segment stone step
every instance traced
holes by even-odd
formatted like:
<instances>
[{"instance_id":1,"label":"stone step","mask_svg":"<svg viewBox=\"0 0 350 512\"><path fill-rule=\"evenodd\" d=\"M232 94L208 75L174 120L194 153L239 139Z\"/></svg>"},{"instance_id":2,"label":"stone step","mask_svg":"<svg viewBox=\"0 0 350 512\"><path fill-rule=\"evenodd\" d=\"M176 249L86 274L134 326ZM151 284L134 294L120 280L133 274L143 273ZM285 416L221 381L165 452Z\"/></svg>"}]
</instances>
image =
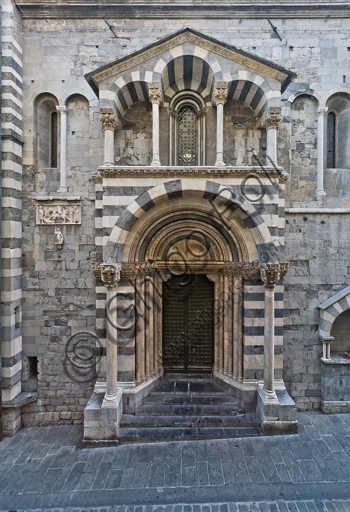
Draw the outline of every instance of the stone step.
<instances>
[{"instance_id":1,"label":"stone step","mask_svg":"<svg viewBox=\"0 0 350 512\"><path fill-rule=\"evenodd\" d=\"M174 381L178 382L187 381L194 381L192 382L199 381L205 381L212 382L212 374L208 373L200 374L202 373L165 373L163 376L163 380Z\"/></svg>"},{"instance_id":2,"label":"stone step","mask_svg":"<svg viewBox=\"0 0 350 512\"><path fill-rule=\"evenodd\" d=\"M147 405L141 404L136 410L136 415L199 415L203 416L212 415L222 416L242 414L240 407L235 404L227 404L213 405L199 404L189 405L153 404Z\"/></svg>"},{"instance_id":3,"label":"stone step","mask_svg":"<svg viewBox=\"0 0 350 512\"><path fill-rule=\"evenodd\" d=\"M188 404L209 405L234 405L239 407L239 402L231 396L227 395L212 396L200 395L168 395L164 396L154 395L151 394L142 401L143 405L156 405L160 404L169 405L184 405Z\"/></svg>"},{"instance_id":4,"label":"stone step","mask_svg":"<svg viewBox=\"0 0 350 512\"><path fill-rule=\"evenodd\" d=\"M258 415L254 412L249 412L244 414L233 416L177 416L171 415L147 416L143 416L128 414L124 414L122 417L120 426L124 428L139 427L137 428L154 427L200 427L204 426L211 427L260 427L260 421Z\"/></svg>"},{"instance_id":5,"label":"stone step","mask_svg":"<svg viewBox=\"0 0 350 512\"><path fill-rule=\"evenodd\" d=\"M121 444L125 443L146 442L155 442L183 440L209 439L228 438L252 436L262 435L259 427L243 427L239 428L231 427L172 427L156 427L154 428L120 428L118 439Z\"/></svg>"},{"instance_id":6,"label":"stone step","mask_svg":"<svg viewBox=\"0 0 350 512\"><path fill-rule=\"evenodd\" d=\"M164 381L154 388L151 393L152 395L159 394L167 394L190 393L204 393L207 395L228 395L228 393L222 388L216 384L210 381L206 382L195 382L185 381L181 382L171 381Z\"/></svg>"}]
</instances>

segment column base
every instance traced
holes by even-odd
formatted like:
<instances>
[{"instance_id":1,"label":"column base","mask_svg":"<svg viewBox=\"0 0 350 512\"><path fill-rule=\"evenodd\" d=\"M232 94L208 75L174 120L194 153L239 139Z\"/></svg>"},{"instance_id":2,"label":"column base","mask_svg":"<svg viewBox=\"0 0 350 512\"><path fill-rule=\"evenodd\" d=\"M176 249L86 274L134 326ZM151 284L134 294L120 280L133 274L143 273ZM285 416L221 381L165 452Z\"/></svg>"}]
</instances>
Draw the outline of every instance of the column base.
<instances>
[{"instance_id":1,"label":"column base","mask_svg":"<svg viewBox=\"0 0 350 512\"><path fill-rule=\"evenodd\" d=\"M222 160L218 160L215 162L215 166L221 166L219 167L223 166L226 166L225 162Z\"/></svg>"},{"instance_id":2,"label":"column base","mask_svg":"<svg viewBox=\"0 0 350 512\"><path fill-rule=\"evenodd\" d=\"M325 196L326 194L324 190L325 189L319 189L317 190L316 191L316 196Z\"/></svg>"},{"instance_id":3,"label":"column base","mask_svg":"<svg viewBox=\"0 0 350 512\"><path fill-rule=\"evenodd\" d=\"M120 400L121 402L123 392L119 387L118 390L112 395L110 395L106 392L105 396L104 396L101 408L117 408L119 405Z\"/></svg>"},{"instance_id":4,"label":"column base","mask_svg":"<svg viewBox=\"0 0 350 512\"><path fill-rule=\"evenodd\" d=\"M284 390L278 390L275 392L276 398L269 397L264 389L262 384L258 384L257 409L257 413L260 415L262 432L266 435L283 434L294 434L298 432L298 423L296 415L296 407L294 402L287 392Z\"/></svg>"},{"instance_id":5,"label":"column base","mask_svg":"<svg viewBox=\"0 0 350 512\"><path fill-rule=\"evenodd\" d=\"M102 394L93 393L84 411L84 445L87 446L89 442L93 442L95 446L103 446L112 442L117 443L119 427L123 411L122 402L122 391L118 390L118 397L112 401L106 401Z\"/></svg>"},{"instance_id":6,"label":"column base","mask_svg":"<svg viewBox=\"0 0 350 512\"><path fill-rule=\"evenodd\" d=\"M161 164L160 160L154 160L151 162L151 166L161 166Z\"/></svg>"},{"instance_id":7,"label":"column base","mask_svg":"<svg viewBox=\"0 0 350 512\"><path fill-rule=\"evenodd\" d=\"M113 167L115 164L115 162L107 161L103 163L103 166L106 167Z\"/></svg>"},{"instance_id":8,"label":"column base","mask_svg":"<svg viewBox=\"0 0 350 512\"><path fill-rule=\"evenodd\" d=\"M57 191L58 194L66 194L67 192L67 187L65 186L60 186Z\"/></svg>"}]
</instances>

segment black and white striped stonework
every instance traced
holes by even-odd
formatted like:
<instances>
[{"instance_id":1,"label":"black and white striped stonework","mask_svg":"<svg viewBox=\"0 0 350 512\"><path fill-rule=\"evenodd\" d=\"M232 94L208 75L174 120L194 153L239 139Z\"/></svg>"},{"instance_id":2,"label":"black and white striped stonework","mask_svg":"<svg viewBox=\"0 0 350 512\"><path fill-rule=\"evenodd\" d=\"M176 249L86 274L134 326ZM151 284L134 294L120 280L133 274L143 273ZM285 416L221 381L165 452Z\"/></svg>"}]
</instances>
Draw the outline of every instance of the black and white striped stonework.
<instances>
[{"instance_id":1,"label":"black and white striped stonework","mask_svg":"<svg viewBox=\"0 0 350 512\"><path fill-rule=\"evenodd\" d=\"M265 110L267 106L267 100L264 91L256 84L250 81L246 80L235 80L231 82L228 92L227 100L238 100L242 102L246 105L250 107L256 114L258 114Z\"/></svg>"},{"instance_id":2,"label":"black and white striped stonework","mask_svg":"<svg viewBox=\"0 0 350 512\"><path fill-rule=\"evenodd\" d=\"M262 379L264 365L263 361L264 355L264 328L265 306L265 289L261 281L255 280L245 280L244 285L243 308L243 348L244 366L243 377L247 380ZM283 362L283 358L282 354L283 350L283 282L276 284L274 298L275 322L275 379L282 379Z\"/></svg>"},{"instance_id":3,"label":"black and white striped stonework","mask_svg":"<svg viewBox=\"0 0 350 512\"><path fill-rule=\"evenodd\" d=\"M212 92L214 84L214 77L213 72L209 64L204 60L193 55L183 55L172 60L167 64L162 74L162 83L164 94L164 104L169 104L171 100L178 92L187 91L192 91L201 95L205 103L210 102L212 97Z\"/></svg>"},{"instance_id":4,"label":"black and white striped stonework","mask_svg":"<svg viewBox=\"0 0 350 512\"><path fill-rule=\"evenodd\" d=\"M228 190L232 195L225 199L227 202L227 209L236 213L250 230L256 240L256 244L259 256L262 261L269 262L277 261L277 252L273 247L271 235L262 217L250 202L247 201L240 193L239 186L234 186L226 187L218 183L206 180L193 180L183 184L183 180L179 179L177 180L167 181L162 184L152 188L152 191L147 191L136 197L134 201L129 200L128 205L119 215L112 230L104 251L104 261L111 263L121 261L122 257L125 240L133 225L140 216L154 206L154 200L163 197L169 199L179 198L189 194L195 194L199 197L213 201L221 194Z\"/></svg>"},{"instance_id":5,"label":"black and white striped stonework","mask_svg":"<svg viewBox=\"0 0 350 512\"><path fill-rule=\"evenodd\" d=\"M1 298L2 350L2 396L4 401L9 401L16 397L21 391L22 345L21 328L22 274L21 264L22 258L21 242L22 236L22 120L22 35L21 20L18 15L15 5L9 0L2 0L2 20L1 24L2 40L2 139L2 223L1 228L2 244L1 255L2 275Z\"/></svg>"}]
</instances>

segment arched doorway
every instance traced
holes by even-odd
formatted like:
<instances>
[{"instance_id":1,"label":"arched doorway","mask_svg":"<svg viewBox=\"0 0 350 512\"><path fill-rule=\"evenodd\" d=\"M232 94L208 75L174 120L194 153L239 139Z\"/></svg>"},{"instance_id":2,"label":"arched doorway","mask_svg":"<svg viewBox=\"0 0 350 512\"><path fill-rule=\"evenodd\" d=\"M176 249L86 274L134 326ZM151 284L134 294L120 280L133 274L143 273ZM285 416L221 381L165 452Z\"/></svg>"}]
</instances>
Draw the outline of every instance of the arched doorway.
<instances>
[{"instance_id":1,"label":"arched doorway","mask_svg":"<svg viewBox=\"0 0 350 512\"><path fill-rule=\"evenodd\" d=\"M214 285L204 274L191 274L193 275L174 276L163 285L163 368L165 372L199 372L203 373L212 372L214 361L214 315L213 311Z\"/></svg>"}]
</instances>

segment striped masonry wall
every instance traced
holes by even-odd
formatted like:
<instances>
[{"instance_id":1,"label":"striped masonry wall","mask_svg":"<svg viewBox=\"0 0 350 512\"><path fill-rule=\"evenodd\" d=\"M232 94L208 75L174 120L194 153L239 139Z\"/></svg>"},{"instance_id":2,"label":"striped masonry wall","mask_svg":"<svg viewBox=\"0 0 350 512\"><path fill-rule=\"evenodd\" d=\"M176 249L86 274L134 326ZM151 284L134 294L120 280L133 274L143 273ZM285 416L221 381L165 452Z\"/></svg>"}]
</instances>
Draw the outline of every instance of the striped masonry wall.
<instances>
[{"instance_id":1,"label":"striped masonry wall","mask_svg":"<svg viewBox=\"0 0 350 512\"><path fill-rule=\"evenodd\" d=\"M153 187L147 185L147 179L144 179L145 186L141 186L132 178L123 180L123 186L115 185L121 181L115 178L103 178L103 185L96 184L96 243L104 246L104 262L117 262L116 252L112 252L117 244L115 234L123 234L123 242L138 218L161 200L168 200L183 197L190 188L197 188L198 197L212 199L225 188L223 184L203 179L181 180L152 180ZM264 287L261 281L244 281L243 327L243 341L244 379L250 381L263 378L264 320L264 306L265 296ZM254 206L241 196L241 179L230 185L237 196L237 203L228 205L234 214L238 214L248 228L255 230L264 226L263 234L270 239L270 245L276 238L283 241L280 235L284 227L284 198L279 199L279 193L284 194L284 187L272 185L277 181L264 178L265 194ZM282 356L283 334L283 284L276 285L275 294L275 379L282 379L283 360ZM125 336L118 351L121 357L118 377L121 382L134 381L135 361L135 335L132 329ZM129 325L131 312L124 309L130 305L130 299L135 292L134 283L121 281L117 292L121 294L118 301L118 318L129 317L124 321ZM106 334L105 304L106 296L106 289L99 283L97 287L97 335L104 338ZM269 245L260 243L260 256L270 258L274 256ZM117 257L121 258L123 248L119 248ZM125 294L130 294L127 300Z\"/></svg>"},{"instance_id":2,"label":"striped masonry wall","mask_svg":"<svg viewBox=\"0 0 350 512\"><path fill-rule=\"evenodd\" d=\"M22 31L21 20L14 3L10 0L3 0L1 9L2 13L1 29L2 33L2 89L3 93L2 106L2 217L1 221L2 239L1 257L2 261L2 278L1 301L2 333L1 351L2 355L2 397L4 401L12 401L21 391L22 350L21 306L22 298L22 271L21 267L22 255L21 247L22 229L22 86Z\"/></svg>"},{"instance_id":3,"label":"striped masonry wall","mask_svg":"<svg viewBox=\"0 0 350 512\"><path fill-rule=\"evenodd\" d=\"M245 380L251 381L257 379L263 379L264 361L264 326L265 304L265 290L261 281L255 280L244 280L244 287L243 310L243 353L244 365L243 376ZM275 380L282 380L283 362L283 285L281 282L275 286Z\"/></svg>"}]
</instances>

